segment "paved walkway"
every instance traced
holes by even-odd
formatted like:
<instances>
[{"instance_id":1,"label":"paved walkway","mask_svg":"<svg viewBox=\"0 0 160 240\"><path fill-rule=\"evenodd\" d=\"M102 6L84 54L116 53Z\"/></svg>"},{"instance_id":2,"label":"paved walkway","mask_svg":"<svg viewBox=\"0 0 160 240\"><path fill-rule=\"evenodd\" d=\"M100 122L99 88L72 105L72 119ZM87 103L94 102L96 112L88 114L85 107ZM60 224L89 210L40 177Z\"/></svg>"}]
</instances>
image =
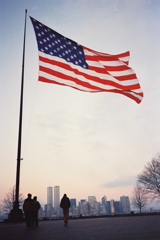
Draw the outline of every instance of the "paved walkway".
<instances>
[{"instance_id":1,"label":"paved walkway","mask_svg":"<svg viewBox=\"0 0 160 240\"><path fill-rule=\"evenodd\" d=\"M83 219L69 220L69 223L67 227L63 227L63 220L51 221L43 221L39 222L39 227L35 229L26 230L25 223L0 223L0 239L3 240L160 240L160 215L153 216L145 216L123 217L103 218L87 219Z\"/></svg>"}]
</instances>

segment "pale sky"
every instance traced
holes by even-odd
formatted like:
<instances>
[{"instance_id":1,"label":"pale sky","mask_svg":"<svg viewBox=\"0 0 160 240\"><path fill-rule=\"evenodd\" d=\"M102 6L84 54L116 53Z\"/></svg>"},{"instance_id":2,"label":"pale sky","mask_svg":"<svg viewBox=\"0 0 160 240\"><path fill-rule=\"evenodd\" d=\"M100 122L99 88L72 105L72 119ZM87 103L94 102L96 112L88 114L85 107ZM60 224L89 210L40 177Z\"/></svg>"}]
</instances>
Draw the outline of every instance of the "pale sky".
<instances>
[{"instance_id":1,"label":"pale sky","mask_svg":"<svg viewBox=\"0 0 160 240\"><path fill-rule=\"evenodd\" d=\"M0 0L0 27L1 31L0 40L0 98L0 122L1 126L0 137L1 144L0 153L0 201L4 198L9 189L15 184L16 177L19 113L20 92L22 65L22 55L25 9L28 8L26 46L23 121L21 165L20 184L20 192L26 197L29 192L37 196L42 205L47 202L47 187L59 185L61 198L65 192L71 198L86 199L90 196L96 196L99 202L105 194L108 200L112 199L119 200L121 195L131 196L137 175L143 171L144 167L160 149L160 61L160 0L40 0ZM95 50L111 54L118 54L130 50L130 66L136 73L145 97L140 104L122 95L113 93L86 93L67 87L37 81L38 77L38 50L34 32L29 15L65 36L85 46Z\"/></svg>"}]
</instances>

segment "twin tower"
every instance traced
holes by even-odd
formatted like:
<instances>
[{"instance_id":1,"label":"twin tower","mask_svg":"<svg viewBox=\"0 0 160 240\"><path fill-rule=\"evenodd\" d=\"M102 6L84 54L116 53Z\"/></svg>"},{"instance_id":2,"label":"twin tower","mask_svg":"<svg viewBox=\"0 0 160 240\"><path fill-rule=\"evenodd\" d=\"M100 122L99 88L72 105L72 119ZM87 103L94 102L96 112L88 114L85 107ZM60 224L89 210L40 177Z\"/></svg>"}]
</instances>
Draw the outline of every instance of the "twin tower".
<instances>
[{"instance_id":1,"label":"twin tower","mask_svg":"<svg viewBox=\"0 0 160 240\"><path fill-rule=\"evenodd\" d=\"M55 216L59 216L60 214L60 206L59 208L60 202L60 187L58 186L54 186L54 205L53 202L53 187L47 187L47 210L46 208L47 212L47 217L50 217L54 215Z\"/></svg>"}]
</instances>

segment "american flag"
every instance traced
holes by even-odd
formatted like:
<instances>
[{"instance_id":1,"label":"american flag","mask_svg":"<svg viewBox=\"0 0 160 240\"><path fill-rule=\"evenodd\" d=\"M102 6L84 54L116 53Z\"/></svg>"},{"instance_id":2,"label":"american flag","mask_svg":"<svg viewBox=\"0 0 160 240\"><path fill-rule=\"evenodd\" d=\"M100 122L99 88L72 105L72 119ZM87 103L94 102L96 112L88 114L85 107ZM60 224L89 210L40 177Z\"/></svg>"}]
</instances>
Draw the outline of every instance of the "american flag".
<instances>
[{"instance_id":1,"label":"american flag","mask_svg":"<svg viewBox=\"0 0 160 240\"><path fill-rule=\"evenodd\" d=\"M129 62L129 52L124 53L116 55L112 55L95 51L79 44L71 39L67 38L38 21L30 16L35 32L38 46L39 56L39 81L57 84L62 85L69 86L76 89L88 92L103 92L101 91L119 93L124 95L134 100L138 103L142 102L143 94L141 88L136 75L134 71L128 66Z\"/></svg>"}]
</instances>

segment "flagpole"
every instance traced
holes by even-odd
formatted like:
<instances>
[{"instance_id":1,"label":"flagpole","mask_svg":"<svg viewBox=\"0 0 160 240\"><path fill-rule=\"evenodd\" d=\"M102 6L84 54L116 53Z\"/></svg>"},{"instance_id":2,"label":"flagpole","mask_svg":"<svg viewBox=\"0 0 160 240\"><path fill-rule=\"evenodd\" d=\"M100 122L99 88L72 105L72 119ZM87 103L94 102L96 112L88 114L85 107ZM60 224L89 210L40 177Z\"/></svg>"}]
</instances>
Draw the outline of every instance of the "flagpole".
<instances>
[{"instance_id":1,"label":"flagpole","mask_svg":"<svg viewBox=\"0 0 160 240\"><path fill-rule=\"evenodd\" d=\"M20 176L20 163L22 159L21 156L21 148L22 130L22 122L23 104L23 97L24 79L24 72L25 54L25 48L26 30L27 13L27 9L25 9L25 17L24 32L23 49L22 66L21 84L20 102L19 122L18 142L17 157L17 161L16 178L16 186L15 201L12 209L9 215L9 220L16 221L24 220L23 219L23 214L21 209L19 209L19 194Z\"/></svg>"}]
</instances>

